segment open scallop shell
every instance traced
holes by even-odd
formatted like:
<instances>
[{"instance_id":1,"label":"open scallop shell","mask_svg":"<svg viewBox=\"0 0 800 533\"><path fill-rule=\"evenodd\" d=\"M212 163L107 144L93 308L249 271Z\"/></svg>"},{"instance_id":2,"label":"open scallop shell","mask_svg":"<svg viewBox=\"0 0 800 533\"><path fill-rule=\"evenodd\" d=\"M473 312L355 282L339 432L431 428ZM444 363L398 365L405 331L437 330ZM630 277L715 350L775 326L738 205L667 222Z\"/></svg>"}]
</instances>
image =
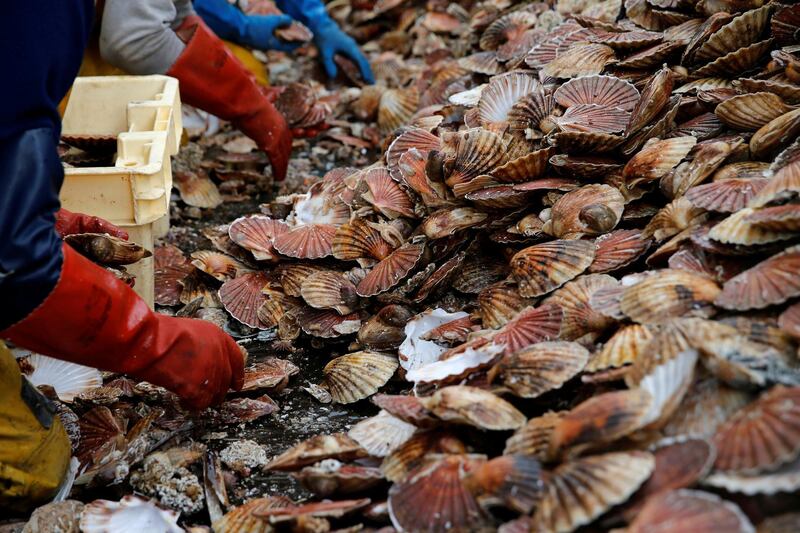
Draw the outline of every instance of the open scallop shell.
<instances>
[{"instance_id":1,"label":"open scallop shell","mask_svg":"<svg viewBox=\"0 0 800 533\"><path fill-rule=\"evenodd\" d=\"M448 530L464 532L487 526L487 518L474 497L466 487L465 478L481 462L485 462L485 457L478 460L474 457L462 455L438 456L409 473L406 479L392 486L389 492L388 506L392 524L400 531L437 531Z\"/></svg>"},{"instance_id":2,"label":"open scallop shell","mask_svg":"<svg viewBox=\"0 0 800 533\"><path fill-rule=\"evenodd\" d=\"M124 496L119 502L104 500L96 500L84 506L80 520L80 530L87 533L100 533L107 532L132 533L144 531L157 531L167 533L180 533L184 531L177 523L180 514L174 511L161 509L149 501L134 495Z\"/></svg>"},{"instance_id":3,"label":"open scallop shell","mask_svg":"<svg viewBox=\"0 0 800 533\"><path fill-rule=\"evenodd\" d=\"M734 96L717 105L714 112L723 123L732 128L745 131L755 131L782 115L790 111L794 108L787 105L780 96L767 92L757 92Z\"/></svg>"},{"instance_id":4,"label":"open scallop shell","mask_svg":"<svg viewBox=\"0 0 800 533\"><path fill-rule=\"evenodd\" d=\"M525 309L501 328L493 338L493 342L505 346L505 353L510 354L539 342L551 340L558 338L563 319L563 312L557 305L549 304L544 304L536 308L532 307Z\"/></svg>"},{"instance_id":5,"label":"open scallop shell","mask_svg":"<svg viewBox=\"0 0 800 533\"><path fill-rule=\"evenodd\" d=\"M385 457L408 440L417 431L417 427L390 414L382 409L377 415L359 422L348 431L348 436L354 440L373 457Z\"/></svg>"},{"instance_id":6,"label":"open scallop shell","mask_svg":"<svg viewBox=\"0 0 800 533\"><path fill-rule=\"evenodd\" d=\"M604 343L602 349L591 357L586 367L586 372L595 372L613 368L618 368L635 362L643 353L653 336L651 329L648 325L632 324L621 328L608 340Z\"/></svg>"},{"instance_id":7,"label":"open scallop shell","mask_svg":"<svg viewBox=\"0 0 800 533\"><path fill-rule=\"evenodd\" d=\"M755 529L741 509L732 502L724 500L717 495L706 492L682 489L652 496L646 503L628 529L629 533L642 533L660 530L683 531L701 531L711 533L755 533Z\"/></svg>"},{"instance_id":8,"label":"open scallop shell","mask_svg":"<svg viewBox=\"0 0 800 533\"><path fill-rule=\"evenodd\" d=\"M368 170L364 179L368 188L368 192L364 194L363 198L382 214L388 218L393 219L401 216L415 218L413 202L407 193L391 178L387 169L382 168Z\"/></svg>"},{"instance_id":9,"label":"open scallop shell","mask_svg":"<svg viewBox=\"0 0 800 533\"><path fill-rule=\"evenodd\" d=\"M717 458L715 464L717 470L751 474L774 469L797 458L800 452L800 387L789 388L778 385L766 392L757 400L735 415L718 429L713 441L717 449Z\"/></svg>"},{"instance_id":10,"label":"open scallop shell","mask_svg":"<svg viewBox=\"0 0 800 533\"><path fill-rule=\"evenodd\" d=\"M269 217L261 215L254 215L247 217L241 217L232 222L229 229L229 235L232 241L251 252L256 260L262 261L273 261L279 259L272 244L272 240L275 236L289 230L288 226L282 221L274 220Z\"/></svg>"},{"instance_id":11,"label":"open scallop shell","mask_svg":"<svg viewBox=\"0 0 800 533\"><path fill-rule=\"evenodd\" d=\"M789 299L800 295L800 278L797 274L800 270L800 246L793 246L732 278L723 285L722 291L716 299L715 304L726 309L746 310L751 309L758 309L784 302Z\"/></svg>"},{"instance_id":12,"label":"open scallop shell","mask_svg":"<svg viewBox=\"0 0 800 533\"><path fill-rule=\"evenodd\" d=\"M627 111L632 111L639 98L639 92L634 85L617 77L605 75L591 75L571 79L559 87L554 93L555 100L562 106L567 108L582 104L594 104L611 108L615 107Z\"/></svg>"},{"instance_id":13,"label":"open scallop shell","mask_svg":"<svg viewBox=\"0 0 800 533\"><path fill-rule=\"evenodd\" d=\"M596 248L594 260L588 271L592 273L599 273L610 272L624 267L635 261L645 253L650 245L650 239L644 238L642 230L632 230L620 229L600 236L595 240Z\"/></svg>"},{"instance_id":14,"label":"open scallop shell","mask_svg":"<svg viewBox=\"0 0 800 533\"><path fill-rule=\"evenodd\" d=\"M559 341L540 342L508 355L490 371L490 379L500 383L514 394L524 398L535 398L549 391L560 388L563 384L581 372L589 358L589 352L578 343Z\"/></svg>"},{"instance_id":15,"label":"open scallop shell","mask_svg":"<svg viewBox=\"0 0 800 533\"><path fill-rule=\"evenodd\" d=\"M615 57L614 50L609 46L602 44L591 44L577 43L545 65L541 71L543 75L556 78L573 78L584 76L600 74L604 69L606 65L613 61Z\"/></svg>"},{"instance_id":16,"label":"open scallop shell","mask_svg":"<svg viewBox=\"0 0 800 533\"><path fill-rule=\"evenodd\" d=\"M421 399L424 406L436 416L442 420L454 423L470 425L485 430L503 431L520 428L525 422L525 416L511 404L488 391L472 387L459 385L445 387L436 391L431 397Z\"/></svg>"},{"instance_id":17,"label":"open scallop shell","mask_svg":"<svg viewBox=\"0 0 800 533\"><path fill-rule=\"evenodd\" d=\"M426 206L433 208L444 207L452 204L451 198L444 184L432 181L428 176L426 168L428 160L421 154L423 153L413 147L400 157L398 168L399 181L418 195Z\"/></svg>"},{"instance_id":18,"label":"open scallop shell","mask_svg":"<svg viewBox=\"0 0 800 533\"><path fill-rule=\"evenodd\" d=\"M278 252L287 256L302 259L316 259L328 256L332 253L332 245L334 236L336 232L336 227L329 224L305 224L293 228L286 232L276 235L273 240L273 245Z\"/></svg>"},{"instance_id":19,"label":"open scallop shell","mask_svg":"<svg viewBox=\"0 0 800 533\"><path fill-rule=\"evenodd\" d=\"M543 87L533 74L522 72L510 72L499 76L494 77L483 91L478 106L478 114L481 124L502 123L507 121L509 112L520 99L534 92L543 93Z\"/></svg>"},{"instance_id":20,"label":"open scallop shell","mask_svg":"<svg viewBox=\"0 0 800 533\"><path fill-rule=\"evenodd\" d=\"M555 426L551 439L551 449L556 450L564 450L568 448L612 442L629 434L641 427L644 423L653 399L647 391L639 389L603 393L590 398L579 404L564 415Z\"/></svg>"},{"instance_id":21,"label":"open scallop shell","mask_svg":"<svg viewBox=\"0 0 800 533\"><path fill-rule=\"evenodd\" d=\"M337 403L352 403L368 397L377 392L392 376L399 365L397 358L375 352L354 352L337 358L328 363L323 370L326 385L331 394L333 401Z\"/></svg>"},{"instance_id":22,"label":"open scallop shell","mask_svg":"<svg viewBox=\"0 0 800 533\"><path fill-rule=\"evenodd\" d=\"M487 130L481 129L472 129L460 134L455 157L452 167L446 176L446 183L451 186L468 182L478 176L489 173L505 162L506 154L506 145L501 137Z\"/></svg>"},{"instance_id":23,"label":"open scallop shell","mask_svg":"<svg viewBox=\"0 0 800 533\"><path fill-rule=\"evenodd\" d=\"M72 402L76 396L102 386L103 382L100 372L94 368L56 359L38 354L31 354L26 360L26 368L32 368L32 373L24 372L27 378L33 386L47 385L53 387L59 399L64 402Z\"/></svg>"},{"instance_id":24,"label":"open scallop shell","mask_svg":"<svg viewBox=\"0 0 800 533\"><path fill-rule=\"evenodd\" d=\"M460 382L470 374L490 366L497 361L504 350L504 346L490 342L485 338L479 338L474 341L467 343L443 353L440 360L428 364L408 371L406 375L406 380L417 383L433 383L438 384Z\"/></svg>"},{"instance_id":25,"label":"open scallop shell","mask_svg":"<svg viewBox=\"0 0 800 533\"><path fill-rule=\"evenodd\" d=\"M511 260L512 277L518 282L521 295L525 297L534 297L543 295L561 286L568 281L578 276L590 266L594 258L594 243L587 241L577 241L557 240L526 248L514 255Z\"/></svg>"},{"instance_id":26,"label":"open scallop shell","mask_svg":"<svg viewBox=\"0 0 800 533\"><path fill-rule=\"evenodd\" d=\"M621 193L615 188L604 184L591 184L568 192L559 198L551 209L550 220L543 226L543 231L556 237L566 239L575 239L587 235L597 235L610 232L620 220L624 209L625 200Z\"/></svg>"},{"instance_id":27,"label":"open scallop shell","mask_svg":"<svg viewBox=\"0 0 800 533\"><path fill-rule=\"evenodd\" d=\"M423 335L440 326L454 320L466 317L466 313L461 312L449 313L442 309L436 308L417 315L405 325L405 339L400 346L398 351L401 366L407 371L422 367L439 360L440 355L445 352L445 348L432 341L422 339Z\"/></svg>"},{"instance_id":28,"label":"open scallop shell","mask_svg":"<svg viewBox=\"0 0 800 533\"><path fill-rule=\"evenodd\" d=\"M259 272L250 272L225 282L220 288L219 293L220 300L223 306L234 319L250 327L255 328L265 329L265 325L258 319L258 310L268 298L261 290L270 283L270 279L266 274Z\"/></svg>"},{"instance_id":29,"label":"open scallop shell","mask_svg":"<svg viewBox=\"0 0 800 533\"><path fill-rule=\"evenodd\" d=\"M712 303L720 293L720 289L715 282L704 276L685 271L669 269L658 271L653 275L626 290L620 302L622 312L633 320L640 323L657 323L673 317L698 316L708 316L714 312Z\"/></svg>"},{"instance_id":30,"label":"open scallop shell","mask_svg":"<svg viewBox=\"0 0 800 533\"><path fill-rule=\"evenodd\" d=\"M589 523L612 507L627 500L652 473L655 463L653 456L646 452L633 451L602 454L576 459L562 465L545 477L545 493L534 516L534 526L536 530L562 532L568 532Z\"/></svg>"},{"instance_id":31,"label":"open scallop shell","mask_svg":"<svg viewBox=\"0 0 800 533\"><path fill-rule=\"evenodd\" d=\"M398 248L377 264L370 271L358 284L356 288L357 294L364 297L369 297L386 291L395 286L411 272L417 265L424 251L424 246L415 244L407 243Z\"/></svg>"}]
</instances>

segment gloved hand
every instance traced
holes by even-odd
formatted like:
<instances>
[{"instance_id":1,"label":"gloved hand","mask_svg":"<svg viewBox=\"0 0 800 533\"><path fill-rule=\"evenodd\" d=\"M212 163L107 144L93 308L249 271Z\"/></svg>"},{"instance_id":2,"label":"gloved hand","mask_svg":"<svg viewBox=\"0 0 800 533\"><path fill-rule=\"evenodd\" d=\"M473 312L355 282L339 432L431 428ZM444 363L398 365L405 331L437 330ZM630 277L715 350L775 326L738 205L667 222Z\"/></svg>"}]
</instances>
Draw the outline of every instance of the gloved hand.
<instances>
[{"instance_id":1,"label":"gloved hand","mask_svg":"<svg viewBox=\"0 0 800 533\"><path fill-rule=\"evenodd\" d=\"M246 21L242 39L241 38L240 43L250 47L262 50L276 50L286 52L291 52L300 47L303 43L299 42L290 43L282 40L275 36L275 30L289 26L294 20L288 15L251 15L245 17Z\"/></svg>"},{"instance_id":2,"label":"gloved hand","mask_svg":"<svg viewBox=\"0 0 800 533\"><path fill-rule=\"evenodd\" d=\"M212 323L200 320L170 317L153 312L135 292L108 272L77 253L67 244L62 247L64 258L60 279L48 297L29 315L0 334L0 338L8 338L19 346L54 357L106 370L125 373L164 387L176 393L187 408L199 410L221 402L230 388L240 389L243 382L244 353L234 340Z\"/></svg>"},{"instance_id":3,"label":"gloved hand","mask_svg":"<svg viewBox=\"0 0 800 533\"><path fill-rule=\"evenodd\" d=\"M375 84L374 76L368 61L353 38L344 33L335 22L326 17L320 21L309 26L314 34L314 41L319 51L322 63L328 77L333 78L337 75L338 70L333 56L338 53L343 55L355 62L359 69L362 77L367 84Z\"/></svg>"},{"instance_id":4,"label":"gloved hand","mask_svg":"<svg viewBox=\"0 0 800 533\"><path fill-rule=\"evenodd\" d=\"M186 47L166 74L178 78L183 101L231 122L244 133L255 141L259 148L267 152L272 166L274 178L278 181L285 179L292 146L292 137L285 120L264 93L252 75L224 45L220 39L196 16L189 16L175 32L180 36L187 35Z\"/></svg>"},{"instance_id":5,"label":"gloved hand","mask_svg":"<svg viewBox=\"0 0 800 533\"><path fill-rule=\"evenodd\" d=\"M69 235L85 233L105 233L126 240L129 238L128 233L115 225L99 217L75 213L62 208L56 214L56 220L55 229L62 238Z\"/></svg>"},{"instance_id":6,"label":"gloved hand","mask_svg":"<svg viewBox=\"0 0 800 533\"><path fill-rule=\"evenodd\" d=\"M225 0L194 0L193 6L196 12L213 31L217 35L223 39L229 40L245 46L262 50L272 49L291 53L303 43L287 43L274 36L274 30L290 25L294 19L287 15L246 15Z\"/></svg>"}]
</instances>

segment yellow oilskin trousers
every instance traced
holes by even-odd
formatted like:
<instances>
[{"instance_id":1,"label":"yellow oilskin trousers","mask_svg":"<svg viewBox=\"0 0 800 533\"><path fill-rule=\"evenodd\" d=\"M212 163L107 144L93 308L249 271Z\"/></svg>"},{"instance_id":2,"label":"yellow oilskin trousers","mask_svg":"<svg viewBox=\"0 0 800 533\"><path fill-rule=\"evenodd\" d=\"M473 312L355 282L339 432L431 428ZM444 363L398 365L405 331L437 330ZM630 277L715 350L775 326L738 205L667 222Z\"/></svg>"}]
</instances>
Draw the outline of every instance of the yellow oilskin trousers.
<instances>
[{"instance_id":1,"label":"yellow oilskin trousers","mask_svg":"<svg viewBox=\"0 0 800 533\"><path fill-rule=\"evenodd\" d=\"M51 499L60 485L68 467L71 453L71 446L65 431L51 404L28 382L22 378L17 363L5 345L0 340L0 516L13 512L23 513Z\"/></svg>"}]
</instances>

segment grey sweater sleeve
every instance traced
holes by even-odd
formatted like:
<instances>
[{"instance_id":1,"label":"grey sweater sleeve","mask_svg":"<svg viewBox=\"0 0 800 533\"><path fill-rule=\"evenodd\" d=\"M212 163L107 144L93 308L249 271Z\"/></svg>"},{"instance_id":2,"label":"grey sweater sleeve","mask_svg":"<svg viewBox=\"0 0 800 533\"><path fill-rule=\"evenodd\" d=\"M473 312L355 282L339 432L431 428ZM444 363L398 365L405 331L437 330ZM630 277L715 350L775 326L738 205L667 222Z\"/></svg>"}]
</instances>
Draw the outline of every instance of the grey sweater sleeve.
<instances>
[{"instance_id":1,"label":"grey sweater sleeve","mask_svg":"<svg viewBox=\"0 0 800 533\"><path fill-rule=\"evenodd\" d=\"M141 75L166 73L184 50L185 45L174 32L186 16L194 13L190 0L106 0L102 20L100 38L100 53L107 62L132 74Z\"/></svg>"}]
</instances>

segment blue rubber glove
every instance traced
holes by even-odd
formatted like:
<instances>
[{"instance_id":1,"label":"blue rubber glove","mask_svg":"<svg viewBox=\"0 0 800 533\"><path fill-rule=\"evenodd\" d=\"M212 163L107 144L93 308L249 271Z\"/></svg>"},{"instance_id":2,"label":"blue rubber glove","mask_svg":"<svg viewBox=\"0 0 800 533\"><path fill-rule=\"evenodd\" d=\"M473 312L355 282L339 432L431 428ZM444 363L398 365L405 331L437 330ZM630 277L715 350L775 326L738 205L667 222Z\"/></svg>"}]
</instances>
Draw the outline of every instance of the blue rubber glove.
<instances>
[{"instance_id":1,"label":"blue rubber glove","mask_svg":"<svg viewBox=\"0 0 800 533\"><path fill-rule=\"evenodd\" d=\"M274 30L291 25L293 18L287 15L246 15L225 0L194 0L194 9L203 20L219 37L242 45L261 50L276 50L286 52L290 52L298 48L303 43L288 43L281 40L274 35Z\"/></svg>"},{"instance_id":2,"label":"blue rubber glove","mask_svg":"<svg viewBox=\"0 0 800 533\"><path fill-rule=\"evenodd\" d=\"M321 0L275 0L279 9L305 24L314 34L314 41L319 50L322 63L328 76L335 77L338 69L333 59L335 54L340 53L356 63L365 82L374 84L374 77L368 61L359 48L356 42L339 28L337 24L329 16L324 5Z\"/></svg>"}]
</instances>

